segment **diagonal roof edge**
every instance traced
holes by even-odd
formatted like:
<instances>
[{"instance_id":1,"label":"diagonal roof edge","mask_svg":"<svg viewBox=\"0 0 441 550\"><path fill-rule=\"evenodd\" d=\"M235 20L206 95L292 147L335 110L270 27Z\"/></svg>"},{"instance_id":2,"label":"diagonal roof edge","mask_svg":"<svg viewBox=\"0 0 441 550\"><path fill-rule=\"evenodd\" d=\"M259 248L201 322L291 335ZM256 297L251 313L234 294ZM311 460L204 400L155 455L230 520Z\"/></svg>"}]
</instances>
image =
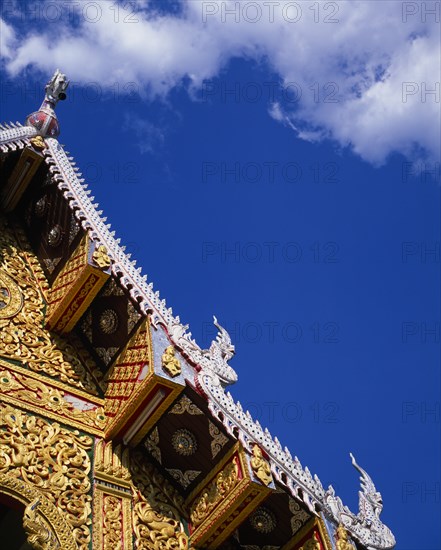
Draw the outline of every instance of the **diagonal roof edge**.
<instances>
[{"instance_id":1,"label":"diagonal roof edge","mask_svg":"<svg viewBox=\"0 0 441 550\"><path fill-rule=\"evenodd\" d=\"M207 397L211 413L222 422L228 432L238 438L250 452L252 443L257 443L268 453L274 478L295 497L303 501L313 514L322 511L338 524L343 524L353 537L369 550L386 550L395 547L395 539L390 529L378 519L382 509L381 494L377 492L371 478L353 460L353 464L361 474L362 489L359 493L359 511L357 515L350 511L335 494L332 485L325 491L318 477L312 475L307 467L303 468L297 457L293 458L288 448L283 449L277 437L272 437L268 429L263 429L258 421L254 421L249 411L243 411L240 402L236 402L224 386L237 380L237 375L227 362L231 355L231 341L225 330L216 323L221 333L208 350L202 350L187 330L189 325L182 325L178 316L174 316L172 310L153 288L153 283L147 283L147 278L125 252L114 232L110 232L110 224L106 224L98 207L89 196L90 192L72 158L54 138L45 138L46 148L43 152L51 174L66 198L72 211L92 240L105 246L112 261L112 272L137 303L142 311L150 314L154 326L162 325L168 333L171 340L190 360L196 368L198 384ZM34 127L24 127L18 124L0 126L0 151L6 152L24 148L37 133ZM234 433L236 427L239 434Z\"/></svg>"},{"instance_id":2,"label":"diagonal roof edge","mask_svg":"<svg viewBox=\"0 0 441 550\"><path fill-rule=\"evenodd\" d=\"M0 124L0 150L4 153L17 150L22 149L26 146L30 145L30 139L37 135L36 129L32 127L24 127L18 122L14 123L10 122L9 124L7 123Z\"/></svg>"}]
</instances>

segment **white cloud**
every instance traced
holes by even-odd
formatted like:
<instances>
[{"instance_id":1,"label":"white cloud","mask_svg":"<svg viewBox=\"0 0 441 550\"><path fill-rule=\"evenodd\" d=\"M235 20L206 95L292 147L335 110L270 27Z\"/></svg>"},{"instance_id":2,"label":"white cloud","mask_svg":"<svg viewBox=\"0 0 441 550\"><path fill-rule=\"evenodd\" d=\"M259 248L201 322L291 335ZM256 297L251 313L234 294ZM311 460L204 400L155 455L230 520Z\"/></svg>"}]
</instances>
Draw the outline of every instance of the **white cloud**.
<instances>
[{"instance_id":1,"label":"white cloud","mask_svg":"<svg viewBox=\"0 0 441 550\"><path fill-rule=\"evenodd\" d=\"M10 59L13 54L16 42L15 34L14 30L12 26L7 24L7 22L0 18L0 53L2 62Z\"/></svg>"},{"instance_id":2,"label":"white cloud","mask_svg":"<svg viewBox=\"0 0 441 550\"><path fill-rule=\"evenodd\" d=\"M10 76L16 76L30 64L49 74L58 65L72 80L83 83L98 81L105 86L136 81L146 96L165 96L170 89L182 84L183 78L189 78L194 91L207 79L215 77L231 58L240 56L269 64L286 89L294 82L302 96L295 102L285 101L269 102L268 109L273 118L292 127L300 138L312 141L329 138L344 146L349 146L363 158L375 164L382 164L390 153L397 151L411 157L415 148L424 149L430 158L439 158L439 68L440 64L439 29L434 16L428 13L423 23L424 3L374 2L369 0L336 2L241 2L192 0L184 3L178 15L153 12L147 0L138 0L136 4L123 2L117 10L112 2L73 2L76 12L65 13L51 25L28 24L24 38L16 42L13 16L5 27L1 52ZM438 97L424 93L438 85ZM50 3L39 2L40 17L45 17L44 6Z\"/></svg>"}]
</instances>

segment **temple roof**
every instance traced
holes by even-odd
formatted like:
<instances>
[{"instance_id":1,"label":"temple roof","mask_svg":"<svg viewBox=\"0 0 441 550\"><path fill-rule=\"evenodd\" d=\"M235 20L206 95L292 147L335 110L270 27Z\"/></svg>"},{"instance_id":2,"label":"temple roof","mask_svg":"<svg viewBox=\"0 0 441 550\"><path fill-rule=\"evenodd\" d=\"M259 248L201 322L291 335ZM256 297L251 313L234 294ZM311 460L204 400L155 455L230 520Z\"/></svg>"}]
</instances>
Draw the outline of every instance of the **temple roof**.
<instances>
[{"instance_id":1,"label":"temple roof","mask_svg":"<svg viewBox=\"0 0 441 550\"><path fill-rule=\"evenodd\" d=\"M368 474L360 467L352 456L352 463L359 473L361 481L360 510L356 515L344 505L331 486L326 490L317 476L312 474L295 456L253 418L225 388L237 381L237 375L229 363L234 353L234 346L227 331L213 318L219 332L209 349L202 349L193 338L188 326L181 322L142 271L130 258L96 204L87 183L82 177L78 167L56 138L59 130L54 108L57 100L64 98L68 82L58 70L46 88L46 96L40 109L28 117L26 127L17 122L0 125L0 150L5 155L31 146L39 143L50 173L67 202L71 211L96 248L104 247L110 259L110 269L115 281L127 292L142 314L149 317L154 330L163 332L174 347L193 369L194 387L207 401L209 410L215 419L221 422L230 436L239 440L247 451L252 455L253 445L257 444L265 453L269 461L273 477L286 492L302 502L312 514L324 514L330 521L344 525L352 537L368 549L388 549L395 545L394 536L379 518L382 508L381 496Z\"/></svg>"}]
</instances>

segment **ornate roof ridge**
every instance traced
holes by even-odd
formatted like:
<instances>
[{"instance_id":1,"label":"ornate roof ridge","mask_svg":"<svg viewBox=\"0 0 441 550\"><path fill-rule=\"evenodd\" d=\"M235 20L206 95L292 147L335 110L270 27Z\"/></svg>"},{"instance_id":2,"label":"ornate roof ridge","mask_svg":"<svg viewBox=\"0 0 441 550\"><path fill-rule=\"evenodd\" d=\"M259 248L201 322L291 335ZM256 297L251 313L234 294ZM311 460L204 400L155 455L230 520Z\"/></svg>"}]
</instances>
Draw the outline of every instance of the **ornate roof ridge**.
<instances>
[{"instance_id":1,"label":"ornate roof ridge","mask_svg":"<svg viewBox=\"0 0 441 550\"><path fill-rule=\"evenodd\" d=\"M51 174L66 198L73 213L93 241L105 246L112 261L112 272L137 303L144 314L150 314L154 326L162 325L172 341L196 367L198 384L207 396L210 410L223 424L228 432L238 438L250 452L252 443L258 443L269 456L274 477L281 484L296 498L302 500L313 514L322 511L337 523L342 523L353 536L369 549L386 549L393 548L395 541L393 534L379 519L382 508L381 495L376 490L371 478L353 460L353 464L361 474L362 489L359 493L359 512L356 516L344 505L331 486L325 491L317 475L312 476L308 468L303 468L298 458L292 456L287 447L283 449L277 437L272 437L267 428L263 429L258 421L254 421L248 410L244 412L240 402L236 402L224 386L237 381L237 375L227 363L235 351L227 332L215 321L220 333L208 350L201 349L187 330L188 326L181 323L179 316L174 316L173 311L153 288L153 283L147 283L147 278L125 252L110 225L106 224L98 205L90 195L90 191L74 161L55 138L45 137L46 148L43 152ZM24 148L38 133L34 127L12 124L0 126L0 149L4 152Z\"/></svg>"},{"instance_id":2,"label":"ornate roof ridge","mask_svg":"<svg viewBox=\"0 0 441 550\"><path fill-rule=\"evenodd\" d=\"M331 484L326 491L316 473L312 475L308 467L303 467L297 456L293 457L287 446L283 448L277 436L273 437L267 428L263 429L258 420L254 420L248 410L244 411L239 401L235 401L231 394L225 390L214 373L201 371L198 376L199 385L208 397L209 408L213 415L221 421L228 432L239 439L247 450L252 453L252 444L256 443L264 449L270 460L271 470L275 479L289 491L291 495L302 501L312 513L316 514L321 511L338 524L342 524L351 534L369 550L392 549L396 542L391 530L380 521L379 517L383 508L381 494L377 491L371 478L357 463L352 453L349 453L354 467L360 472L361 490L359 494L359 512L355 515L336 495Z\"/></svg>"},{"instance_id":3,"label":"ornate roof ridge","mask_svg":"<svg viewBox=\"0 0 441 550\"><path fill-rule=\"evenodd\" d=\"M179 316L174 316L171 307L167 307L166 301L160 298L160 291L155 291L152 282L147 283L147 275L143 275L141 267L136 267L136 261L130 261L130 254L125 254L125 249L115 237L115 232L111 230L111 225L106 223L107 219L103 217L98 203L93 203L94 199L72 157L68 157L62 146L53 138L46 138L47 149L43 152L53 178L58 182L59 188L62 191L77 219L92 240L106 247L108 254L112 261L111 270L114 275L128 292L144 314L150 313L153 326L163 325L173 343L180 348L194 365L213 370L226 385L237 381L237 375L227 362L235 352L227 332L214 320L220 334L208 350L201 349L193 338L191 332L187 332L188 326L181 323Z\"/></svg>"},{"instance_id":4,"label":"ornate roof ridge","mask_svg":"<svg viewBox=\"0 0 441 550\"><path fill-rule=\"evenodd\" d=\"M12 122L0 124L0 149L3 153L7 153L9 151L14 151L18 149L22 149L26 146L30 145L30 139L37 135L37 131L31 127L25 127L18 122L15 123Z\"/></svg>"},{"instance_id":5,"label":"ornate roof ridge","mask_svg":"<svg viewBox=\"0 0 441 550\"><path fill-rule=\"evenodd\" d=\"M160 291L154 291L153 282L147 283L147 275L142 275L142 269L136 266L136 261L129 260L131 255L125 253L125 247L120 245L120 239L115 239L115 231L110 231L111 225L106 223L107 219L103 217L98 203L93 203L94 199L73 158L55 138L45 137L46 148L43 153L50 172L69 204L76 218L93 241L105 246L112 261L112 272L136 303L144 314L150 313L153 325L163 324L174 344L181 349L194 365L214 370L225 385L237 382L237 375L227 362L234 354L234 347L226 330L221 327L214 318L215 325L219 328L219 335L208 350L201 349L192 336L191 332L187 332L188 326L181 323L179 316L174 316L171 307L167 307L165 300L160 298ZM4 152L11 150L21 149L30 144L30 140L40 133L32 126L22 126L19 122L0 126L0 149Z\"/></svg>"}]
</instances>

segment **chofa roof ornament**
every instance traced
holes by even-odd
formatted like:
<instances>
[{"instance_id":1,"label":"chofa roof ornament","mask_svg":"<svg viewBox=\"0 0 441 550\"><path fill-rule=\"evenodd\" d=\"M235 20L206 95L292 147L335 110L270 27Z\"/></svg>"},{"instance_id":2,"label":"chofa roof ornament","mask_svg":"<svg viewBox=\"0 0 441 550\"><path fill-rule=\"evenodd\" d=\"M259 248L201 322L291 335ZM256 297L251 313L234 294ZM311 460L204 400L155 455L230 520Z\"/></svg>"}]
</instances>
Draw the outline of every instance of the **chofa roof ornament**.
<instances>
[{"instance_id":1,"label":"chofa roof ornament","mask_svg":"<svg viewBox=\"0 0 441 550\"><path fill-rule=\"evenodd\" d=\"M353 514L346 505L345 507L340 498L335 496L335 491L331 485L325 493L324 501L328 510L338 523L342 524L365 545L369 550L391 548L395 547L396 541L390 529L381 522L380 515L383 508L382 496L377 490L371 478L364 469L360 467L352 453L350 453L353 466L357 469L360 474L361 490L359 493L359 511L357 515Z\"/></svg>"},{"instance_id":2,"label":"chofa roof ornament","mask_svg":"<svg viewBox=\"0 0 441 550\"><path fill-rule=\"evenodd\" d=\"M37 131L37 135L43 137L57 137L60 132L58 121L54 109L59 100L66 100L66 92L69 82L64 74L57 69L45 88L45 97L39 110L29 115L26 120L26 125L34 127Z\"/></svg>"},{"instance_id":3,"label":"chofa roof ornament","mask_svg":"<svg viewBox=\"0 0 441 550\"><path fill-rule=\"evenodd\" d=\"M203 350L203 354L210 360L213 369L221 381L222 385L228 385L237 381L237 373L228 365L228 361L235 355L235 347L232 343L229 333L218 323L217 318L213 316L214 325L216 326L219 332L218 333L215 340L213 340L209 349L207 350Z\"/></svg>"},{"instance_id":4,"label":"chofa roof ornament","mask_svg":"<svg viewBox=\"0 0 441 550\"><path fill-rule=\"evenodd\" d=\"M366 525L370 527L375 519L379 519L383 506L381 493L378 492L371 478L364 469L359 466L354 456L351 452L350 454L353 466L359 471L362 491L359 491L359 512L358 516L363 520Z\"/></svg>"},{"instance_id":5,"label":"chofa roof ornament","mask_svg":"<svg viewBox=\"0 0 441 550\"><path fill-rule=\"evenodd\" d=\"M200 366L204 371L208 371L215 374L219 380L222 386L233 384L238 380L237 374L228 362L234 355L235 349L228 332L218 323L217 318L213 315L214 323L218 330L218 333L208 349L201 349L192 337L191 332L187 332L188 325L182 325L178 317L171 319L167 327L167 330L171 339L193 363Z\"/></svg>"}]
</instances>

